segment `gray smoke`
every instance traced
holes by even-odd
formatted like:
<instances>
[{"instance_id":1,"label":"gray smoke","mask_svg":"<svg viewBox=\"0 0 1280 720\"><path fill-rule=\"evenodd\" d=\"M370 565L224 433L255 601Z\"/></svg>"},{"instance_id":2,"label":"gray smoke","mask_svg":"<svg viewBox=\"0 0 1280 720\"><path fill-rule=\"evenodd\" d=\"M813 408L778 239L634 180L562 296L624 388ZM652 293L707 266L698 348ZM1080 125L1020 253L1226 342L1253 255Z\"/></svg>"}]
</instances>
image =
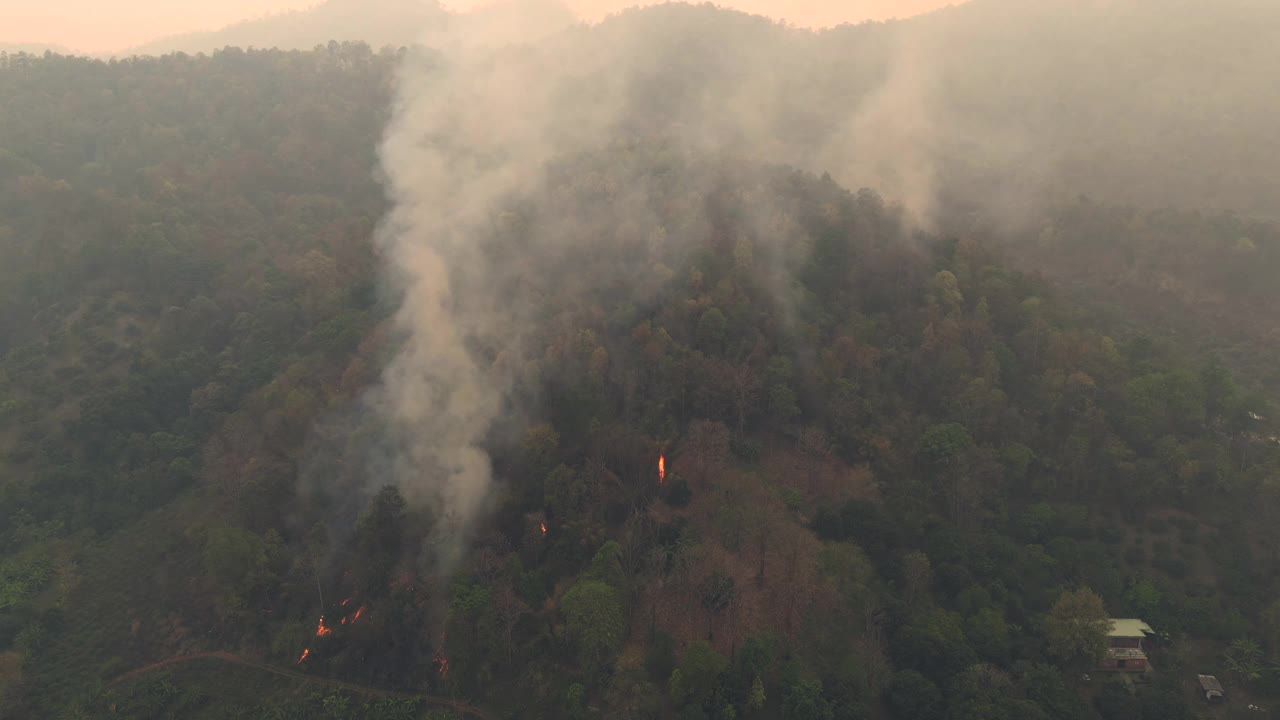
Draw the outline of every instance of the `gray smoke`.
<instances>
[{"instance_id":1,"label":"gray smoke","mask_svg":"<svg viewBox=\"0 0 1280 720\"><path fill-rule=\"evenodd\" d=\"M1132 37L1094 37L1111 12L1123 28L1154 27L1166 41L1189 32L1177 20L1204 14L1190 7L1160 18L1157 4L1143 0L1121 14L1108 2L1089 3L1090 18L1074 20L1071 3L982 0L916 20L809 32L709 6L666 5L625 13L595 25L569 25L562 10L549 10L543 23L484 13L423 38L430 50L410 51L399 74L395 112L381 154L392 209L378 236L392 277L404 298L396 320L404 342L372 398L391 428L396 452L390 472L412 502L433 506L445 519L436 539L443 568L451 567L491 495L494 479L484 448L496 422L520 411L510 394L520 374L538 371L525 359L535 312L546 298L603 291L640 300L679 263L683 250L709 220L694 210L682 212L688 227L669 227L660 208L705 198L721 183L715 172L684 172L687 153L791 165L831 176L847 187L874 187L925 227L974 201L998 224L1019 225L1056 197L1101 190L1120 200L1161 197L1161 189L1218 200L1246 193L1266 197L1267 183L1211 184L1198 173L1159 172L1181 153L1197 152L1195 116L1171 110L1170 99L1194 96L1195 70L1173 57L1154 71L1135 65ZM598 198L591 206L574 206L547 179L564 159L604 153L625 167L631 145L658 139L673 168L662 186L636 175L634 186L619 186L616 171L571 178ZM776 237L797 231L759 188L746 188L753 230L737 240L740 253L775 263ZM1223 147L1245 140L1263 148L1275 146L1253 106L1236 120L1241 134L1210 139ZM637 249L633 273L614 277L591 257ZM1242 65L1230 86L1247 89L1265 85L1265 74ZM498 233L521 238L497 251L485 241ZM1123 182L1126 174L1161 180L1159 189ZM1135 87L1143 73L1162 79L1163 85ZM1170 142L1148 142L1151 127L1159 127ZM1272 11L1238 0L1239 13ZM1250 46L1262 56L1273 57L1275 44ZM1214 108L1245 92L1204 101ZM778 277L779 300L786 302L787 280Z\"/></svg>"},{"instance_id":2,"label":"gray smoke","mask_svg":"<svg viewBox=\"0 0 1280 720\"><path fill-rule=\"evenodd\" d=\"M681 239L699 231L661 226L653 206L664 189L601 186L599 205L541 218L526 229L520 244L495 257L482 241L511 218L522 199L536 198L538 207L557 207L565 200L551 196L547 176L557 160L595 152L621 152L636 137L666 137L673 147L765 155L780 150L774 136L783 115L777 75L764 48L736 41L716 48L698 37L702 20L724 21L719 12L683 8L673 17L659 9L640 21L564 29L535 43L512 42L509 22L486 27L470 21L460 32L430 37L433 49L411 52L400 73L396 107L381 153L392 210L377 237L403 299L396 321L404 342L371 398L392 429L396 453L391 472L410 502L429 504L444 518L434 540L440 572L455 564L477 519L483 515L495 481L484 446L522 367L507 360L520 357L539 297L611 286L638 299L644 296L650 270L658 278L678 261ZM583 251L611 243L649 248L631 277L605 277L586 271ZM790 36L764 20L731 15L733 23L764 39ZM703 197L717 180L712 177L680 178L687 198Z\"/></svg>"}]
</instances>

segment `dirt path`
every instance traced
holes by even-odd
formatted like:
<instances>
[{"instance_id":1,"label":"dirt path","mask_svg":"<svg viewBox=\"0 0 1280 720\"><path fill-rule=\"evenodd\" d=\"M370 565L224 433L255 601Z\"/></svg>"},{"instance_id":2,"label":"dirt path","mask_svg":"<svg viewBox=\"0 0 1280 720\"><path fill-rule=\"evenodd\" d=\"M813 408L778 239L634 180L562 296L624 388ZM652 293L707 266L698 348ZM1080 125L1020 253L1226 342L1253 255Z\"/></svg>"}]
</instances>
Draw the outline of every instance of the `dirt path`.
<instances>
[{"instance_id":1,"label":"dirt path","mask_svg":"<svg viewBox=\"0 0 1280 720\"><path fill-rule=\"evenodd\" d=\"M452 709L463 716L483 720L490 720L479 708L447 698L391 691L307 674L294 670L270 665L226 652L215 651L178 656L132 670L116 677L109 682L109 686L131 681L150 673L170 666L200 659L214 659L283 677L345 690L354 693L372 697L385 697L423 700L430 705Z\"/></svg>"}]
</instances>

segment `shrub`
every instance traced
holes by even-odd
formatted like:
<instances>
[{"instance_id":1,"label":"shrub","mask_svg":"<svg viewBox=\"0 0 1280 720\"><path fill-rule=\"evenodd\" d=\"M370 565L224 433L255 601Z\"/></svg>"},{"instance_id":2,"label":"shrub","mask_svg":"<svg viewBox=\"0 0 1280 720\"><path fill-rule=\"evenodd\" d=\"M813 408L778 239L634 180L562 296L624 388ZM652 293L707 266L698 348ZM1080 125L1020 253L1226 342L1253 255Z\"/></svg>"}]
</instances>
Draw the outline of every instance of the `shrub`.
<instances>
[{"instance_id":1,"label":"shrub","mask_svg":"<svg viewBox=\"0 0 1280 720\"><path fill-rule=\"evenodd\" d=\"M1118 527L1108 524L1104 524L1099 529L1097 535L1099 540L1109 545L1115 545L1120 543L1123 538L1123 533Z\"/></svg>"},{"instance_id":2,"label":"shrub","mask_svg":"<svg viewBox=\"0 0 1280 720\"><path fill-rule=\"evenodd\" d=\"M661 682L669 678L676 666L675 644L674 640L669 634L659 631L654 636L645 659L645 666L651 678L657 682Z\"/></svg>"},{"instance_id":3,"label":"shrub","mask_svg":"<svg viewBox=\"0 0 1280 720\"><path fill-rule=\"evenodd\" d=\"M1199 541L1199 526L1194 522L1189 522L1178 526L1179 541L1185 545L1196 545Z\"/></svg>"},{"instance_id":4,"label":"shrub","mask_svg":"<svg viewBox=\"0 0 1280 720\"><path fill-rule=\"evenodd\" d=\"M676 478L671 483L666 498L666 502L673 507L686 507L692 498L692 490L688 482L682 478Z\"/></svg>"},{"instance_id":5,"label":"shrub","mask_svg":"<svg viewBox=\"0 0 1280 720\"><path fill-rule=\"evenodd\" d=\"M1152 564L1167 573L1172 577L1179 579L1185 578L1188 573L1188 564L1183 558L1169 556L1157 555Z\"/></svg>"},{"instance_id":6,"label":"shrub","mask_svg":"<svg viewBox=\"0 0 1280 720\"><path fill-rule=\"evenodd\" d=\"M1125 551L1124 556L1125 561L1131 566L1137 567L1145 565L1147 561L1146 552L1141 546L1134 546Z\"/></svg>"},{"instance_id":7,"label":"shrub","mask_svg":"<svg viewBox=\"0 0 1280 720\"><path fill-rule=\"evenodd\" d=\"M753 439L740 437L734 437L730 444L732 452L741 459L748 462L754 462L759 459L761 452L761 446L759 442Z\"/></svg>"}]
</instances>

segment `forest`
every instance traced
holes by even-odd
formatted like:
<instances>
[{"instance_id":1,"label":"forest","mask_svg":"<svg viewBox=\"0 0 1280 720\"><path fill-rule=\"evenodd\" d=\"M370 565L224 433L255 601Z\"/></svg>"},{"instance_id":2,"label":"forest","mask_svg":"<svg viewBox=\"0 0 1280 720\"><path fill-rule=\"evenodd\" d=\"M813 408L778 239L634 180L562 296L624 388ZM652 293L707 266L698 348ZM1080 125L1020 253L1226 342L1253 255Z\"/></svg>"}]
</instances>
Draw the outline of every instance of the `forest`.
<instances>
[{"instance_id":1,"label":"forest","mask_svg":"<svg viewBox=\"0 0 1280 720\"><path fill-rule=\"evenodd\" d=\"M518 324L468 339L467 354L503 393L479 440L493 483L470 525L422 490L436 468L407 483L396 452L407 430L378 410L406 345L401 286L386 276L397 249L376 241L392 211L384 137L416 51L334 42L308 50L236 50L103 61L58 55L0 54L0 718L611 718L703 720L1176 720L1269 717L1280 698L1280 435L1276 423L1280 225L1220 208L1220 198L1163 210L1094 186L1012 225L948 197L926 225L887 190L849 188L804 163L692 145L636 115L619 135L547 159L535 186L494 194L451 282L469 318L509 307ZM1150 626L1150 673L1102 673L1110 618L1139 618ZM1228 688L1227 704L1206 705L1196 675L1213 674ZM751 23L704 7L689 10L692 23ZM447 434L454 417L432 407L420 432ZM671 10L614 20L662 26ZM1180 203L1198 187L1170 180ZM662 71L686 73L688 57Z\"/></svg>"}]
</instances>

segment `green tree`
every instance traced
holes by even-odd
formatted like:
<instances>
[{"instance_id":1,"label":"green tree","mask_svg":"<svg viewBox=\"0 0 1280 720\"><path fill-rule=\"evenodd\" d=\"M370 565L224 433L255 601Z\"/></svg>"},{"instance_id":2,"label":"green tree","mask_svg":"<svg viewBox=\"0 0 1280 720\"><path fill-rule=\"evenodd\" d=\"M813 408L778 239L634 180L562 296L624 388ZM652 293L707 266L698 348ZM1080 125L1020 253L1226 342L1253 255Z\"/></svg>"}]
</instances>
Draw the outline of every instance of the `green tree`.
<instances>
[{"instance_id":1,"label":"green tree","mask_svg":"<svg viewBox=\"0 0 1280 720\"><path fill-rule=\"evenodd\" d=\"M915 670L901 670L895 674L888 693L888 703L893 716L899 720L941 720L945 717L946 707L942 694L937 685Z\"/></svg>"},{"instance_id":2,"label":"green tree","mask_svg":"<svg viewBox=\"0 0 1280 720\"><path fill-rule=\"evenodd\" d=\"M989 664L975 664L953 678L949 685L949 702L950 716L959 720L998 720L1007 717L1006 704L1013 690L1012 682L1006 673Z\"/></svg>"},{"instance_id":3,"label":"green tree","mask_svg":"<svg viewBox=\"0 0 1280 720\"><path fill-rule=\"evenodd\" d=\"M928 557L925 553L917 551L908 554L903 558L902 569L904 597L908 604L914 604L922 597L927 595L933 576L932 566Z\"/></svg>"},{"instance_id":4,"label":"green tree","mask_svg":"<svg viewBox=\"0 0 1280 720\"><path fill-rule=\"evenodd\" d=\"M830 703L823 695L821 682L812 680L801 680L794 684L785 695L783 707L783 720L834 720L834 711Z\"/></svg>"},{"instance_id":5,"label":"green tree","mask_svg":"<svg viewBox=\"0 0 1280 720\"><path fill-rule=\"evenodd\" d=\"M567 717L571 720L580 720L586 715L585 698L585 687L579 683L574 683L569 688L566 694L565 701L565 705Z\"/></svg>"},{"instance_id":6,"label":"green tree","mask_svg":"<svg viewBox=\"0 0 1280 720\"><path fill-rule=\"evenodd\" d=\"M1053 605L1045 622L1045 633L1049 651L1071 668L1093 667L1103 660L1107 646L1107 637L1112 625L1100 597L1087 588L1064 592Z\"/></svg>"},{"instance_id":7,"label":"green tree","mask_svg":"<svg viewBox=\"0 0 1280 720\"><path fill-rule=\"evenodd\" d=\"M959 282L954 273L944 270L937 273L934 277L930 287L931 298L948 311L953 311L959 308L964 302L964 298L959 286Z\"/></svg>"},{"instance_id":8,"label":"green tree","mask_svg":"<svg viewBox=\"0 0 1280 720\"><path fill-rule=\"evenodd\" d=\"M1265 644L1273 657L1280 658L1280 600L1276 600L1266 607L1262 613L1261 622Z\"/></svg>"},{"instance_id":9,"label":"green tree","mask_svg":"<svg viewBox=\"0 0 1280 720\"><path fill-rule=\"evenodd\" d=\"M722 351L727 337L728 327L728 321L724 313L719 308L710 308L701 315L697 327L697 336L700 347L711 353L718 353Z\"/></svg>"},{"instance_id":10,"label":"green tree","mask_svg":"<svg viewBox=\"0 0 1280 720\"><path fill-rule=\"evenodd\" d=\"M978 610L965 621L965 633L969 643L981 657L990 662L999 664L1008 662L1010 653L1010 640L1008 627L1002 612L995 608L987 607Z\"/></svg>"},{"instance_id":11,"label":"green tree","mask_svg":"<svg viewBox=\"0 0 1280 720\"><path fill-rule=\"evenodd\" d=\"M752 714L760 712L763 708L766 701L765 688L761 677L757 674L753 679L744 707L746 712Z\"/></svg>"},{"instance_id":12,"label":"green tree","mask_svg":"<svg viewBox=\"0 0 1280 720\"><path fill-rule=\"evenodd\" d=\"M709 643L700 641L691 644L682 659L679 670L683 689L688 700L700 704L711 698L720 683L722 675L728 667L728 660L714 649Z\"/></svg>"},{"instance_id":13,"label":"green tree","mask_svg":"<svg viewBox=\"0 0 1280 720\"><path fill-rule=\"evenodd\" d=\"M675 641L670 635L664 632L656 632L652 637L645 662L645 667L651 678L659 682L670 677L676 666Z\"/></svg>"},{"instance_id":14,"label":"green tree","mask_svg":"<svg viewBox=\"0 0 1280 720\"><path fill-rule=\"evenodd\" d=\"M1025 671L1020 679L1020 683L1028 699L1034 702L1048 714L1052 720L1089 720L1090 714L1087 704L1081 699L1080 694L1066 683L1063 674L1059 669L1047 664L1035 664Z\"/></svg>"},{"instance_id":15,"label":"green tree","mask_svg":"<svg viewBox=\"0 0 1280 720\"><path fill-rule=\"evenodd\" d=\"M963 621L957 614L934 608L925 610L909 620L895 635L890 649L898 667L917 669L933 678L944 679L975 663L977 658L973 650L966 642L963 629Z\"/></svg>"},{"instance_id":16,"label":"green tree","mask_svg":"<svg viewBox=\"0 0 1280 720\"><path fill-rule=\"evenodd\" d=\"M559 451L560 436L550 424L543 423L527 429L522 445L524 459L522 465L532 482L540 483L556 465L556 458Z\"/></svg>"},{"instance_id":17,"label":"green tree","mask_svg":"<svg viewBox=\"0 0 1280 720\"><path fill-rule=\"evenodd\" d=\"M642 673L630 668L620 668L613 676L604 698L604 706L609 708L610 717L616 717L620 720L657 720L662 704L662 699L655 686L646 680Z\"/></svg>"},{"instance_id":18,"label":"green tree","mask_svg":"<svg viewBox=\"0 0 1280 720\"><path fill-rule=\"evenodd\" d=\"M616 541L610 540L603 545L593 557L588 572L589 576L607 583L612 587L621 591L625 586L625 574L620 562L621 554L621 545Z\"/></svg>"},{"instance_id":19,"label":"green tree","mask_svg":"<svg viewBox=\"0 0 1280 720\"><path fill-rule=\"evenodd\" d=\"M1095 700L1095 706L1103 720L1134 720L1143 717L1141 705L1138 699L1126 684L1116 683L1104 683Z\"/></svg>"},{"instance_id":20,"label":"green tree","mask_svg":"<svg viewBox=\"0 0 1280 720\"><path fill-rule=\"evenodd\" d=\"M972 439L967 428L957 422L930 426L921 436L917 445L917 451L923 460L934 467L947 467L956 463L961 453L972 445Z\"/></svg>"},{"instance_id":21,"label":"green tree","mask_svg":"<svg viewBox=\"0 0 1280 720\"><path fill-rule=\"evenodd\" d=\"M783 424L789 423L792 419L799 415L801 411L799 407L795 391L786 384L776 384L768 388L768 408L770 413L775 420Z\"/></svg>"},{"instance_id":22,"label":"green tree","mask_svg":"<svg viewBox=\"0 0 1280 720\"><path fill-rule=\"evenodd\" d=\"M206 571L225 592L225 600L229 610L240 610L251 594L257 589L273 582L275 575L272 569L272 556L275 551L271 545L255 534L242 528L224 527L211 530L205 544L203 555Z\"/></svg>"},{"instance_id":23,"label":"green tree","mask_svg":"<svg viewBox=\"0 0 1280 720\"><path fill-rule=\"evenodd\" d=\"M587 671L594 674L601 674L616 655L622 644L626 621L623 606L617 590L600 580L584 579L578 581L565 595L562 602L562 612L565 619L566 629L578 650L579 660Z\"/></svg>"},{"instance_id":24,"label":"green tree","mask_svg":"<svg viewBox=\"0 0 1280 720\"><path fill-rule=\"evenodd\" d=\"M1158 614L1163 602L1163 595L1158 587L1148 579L1143 578L1134 581L1126 589L1122 597L1123 602L1135 617L1148 618L1154 618Z\"/></svg>"},{"instance_id":25,"label":"green tree","mask_svg":"<svg viewBox=\"0 0 1280 720\"><path fill-rule=\"evenodd\" d=\"M688 697L688 690L683 677L683 673L679 667L672 671L668 683L668 694L673 704L677 706L684 705Z\"/></svg>"},{"instance_id":26,"label":"green tree","mask_svg":"<svg viewBox=\"0 0 1280 720\"><path fill-rule=\"evenodd\" d=\"M544 505L559 520L570 518L581 513L588 499L588 487L581 474L564 464L560 464L547 475L544 484Z\"/></svg>"}]
</instances>

